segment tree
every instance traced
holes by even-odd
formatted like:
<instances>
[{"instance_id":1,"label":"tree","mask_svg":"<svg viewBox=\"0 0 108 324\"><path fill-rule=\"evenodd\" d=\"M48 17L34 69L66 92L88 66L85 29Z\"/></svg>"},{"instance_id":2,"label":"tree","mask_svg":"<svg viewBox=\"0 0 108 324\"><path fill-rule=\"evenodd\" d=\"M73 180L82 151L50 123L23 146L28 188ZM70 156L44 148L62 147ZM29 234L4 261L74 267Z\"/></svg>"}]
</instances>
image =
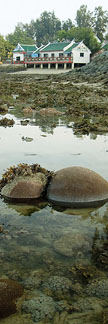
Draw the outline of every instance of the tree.
<instances>
[{"instance_id":1,"label":"tree","mask_svg":"<svg viewBox=\"0 0 108 324\"><path fill-rule=\"evenodd\" d=\"M105 33L108 22L108 13L107 11L103 11L102 7L100 6L98 7L96 7L94 13L94 30L98 38L102 41L103 41L104 37L104 33Z\"/></svg>"},{"instance_id":2,"label":"tree","mask_svg":"<svg viewBox=\"0 0 108 324\"><path fill-rule=\"evenodd\" d=\"M66 30L61 30L60 31L59 30L57 34L57 38L60 42L61 41L68 39L68 34Z\"/></svg>"},{"instance_id":3,"label":"tree","mask_svg":"<svg viewBox=\"0 0 108 324\"><path fill-rule=\"evenodd\" d=\"M2 35L0 35L0 61L6 56L5 45L5 41Z\"/></svg>"},{"instance_id":4,"label":"tree","mask_svg":"<svg viewBox=\"0 0 108 324\"><path fill-rule=\"evenodd\" d=\"M89 28L87 27L92 27L94 23L93 13L89 11L87 11L87 5L82 5L78 11L77 9L76 20L75 18L78 27L85 27Z\"/></svg>"},{"instance_id":5,"label":"tree","mask_svg":"<svg viewBox=\"0 0 108 324\"><path fill-rule=\"evenodd\" d=\"M67 31L71 29L73 25L71 19L68 18L68 20L62 22L62 30L63 30Z\"/></svg>"},{"instance_id":6,"label":"tree","mask_svg":"<svg viewBox=\"0 0 108 324\"><path fill-rule=\"evenodd\" d=\"M6 38L7 41L11 43L10 44L14 46L15 47L18 43L27 44L32 44L30 45L34 44L34 40L30 37L29 38L26 29L25 31L22 23L18 23L16 27L15 26L15 30L14 33L8 34Z\"/></svg>"},{"instance_id":7,"label":"tree","mask_svg":"<svg viewBox=\"0 0 108 324\"><path fill-rule=\"evenodd\" d=\"M7 56L8 58L8 53L12 51L12 47L10 43L4 39L4 38L1 34L0 36L0 61L6 58Z\"/></svg>"},{"instance_id":8,"label":"tree","mask_svg":"<svg viewBox=\"0 0 108 324\"><path fill-rule=\"evenodd\" d=\"M108 32L105 36L105 40L108 41Z\"/></svg>"},{"instance_id":9,"label":"tree","mask_svg":"<svg viewBox=\"0 0 108 324\"><path fill-rule=\"evenodd\" d=\"M44 45L50 41L54 41L56 37L57 31L61 29L61 21L57 18L55 17L54 10L51 14L51 12L44 11L41 15L40 18L37 19L36 22L33 23L35 32L37 46L40 46L42 42Z\"/></svg>"},{"instance_id":10,"label":"tree","mask_svg":"<svg viewBox=\"0 0 108 324\"><path fill-rule=\"evenodd\" d=\"M73 33L74 31L74 38L76 42L78 42L82 40L83 40L84 44L91 50L92 54L96 52L100 49L100 44L97 40L95 35L92 29L93 28L89 28L81 27L83 28L77 27L73 29L75 30L71 32L73 37Z\"/></svg>"}]
</instances>

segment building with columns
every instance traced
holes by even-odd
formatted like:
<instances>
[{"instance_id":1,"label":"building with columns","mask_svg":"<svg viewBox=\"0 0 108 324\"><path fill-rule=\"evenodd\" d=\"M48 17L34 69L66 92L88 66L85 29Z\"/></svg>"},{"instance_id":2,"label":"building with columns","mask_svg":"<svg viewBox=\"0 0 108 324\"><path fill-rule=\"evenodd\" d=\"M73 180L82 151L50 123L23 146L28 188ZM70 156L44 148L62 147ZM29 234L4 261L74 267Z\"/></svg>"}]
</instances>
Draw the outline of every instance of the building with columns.
<instances>
[{"instance_id":1,"label":"building with columns","mask_svg":"<svg viewBox=\"0 0 108 324\"><path fill-rule=\"evenodd\" d=\"M45 68L50 69L72 69L89 63L90 61L90 56L91 52L87 46L83 43L83 41L77 43L73 41L65 41L63 42L57 42L49 43L46 45L42 45L34 51L29 55L26 54L24 57L24 63L25 67L34 66L34 68L38 68L43 69Z\"/></svg>"}]
</instances>

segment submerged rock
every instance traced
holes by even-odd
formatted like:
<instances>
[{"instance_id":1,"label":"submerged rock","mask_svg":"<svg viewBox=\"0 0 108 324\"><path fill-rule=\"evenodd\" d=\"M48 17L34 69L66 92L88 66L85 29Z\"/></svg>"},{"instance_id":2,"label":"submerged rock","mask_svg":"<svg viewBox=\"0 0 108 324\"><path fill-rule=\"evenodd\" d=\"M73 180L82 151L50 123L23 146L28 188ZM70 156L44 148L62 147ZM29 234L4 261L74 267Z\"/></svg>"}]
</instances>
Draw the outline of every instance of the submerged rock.
<instances>
[{"instance_id":1,"label":"submerged rock","mask_svg":"<svg viewBox=\"0 0 108 324\"><path fill-rule=\"evenodd\" d=\"M76 260L76 258L81 259L85 256L84 255L90 252L92 246L92 242L88 236L83 234L75 233L69 234L69 233L65 235L64 235L54 242L54 250L60 254L69 257L74 257Z\"/></svg>"},{"instance_id":2,"label":"submerged rock","mask_svg":"<svg viewBox=\"0 0 108 324\"><path fill-rule=\"evenodd\" d=\"M93 296L99 298L108 298L108 281L107 277L106 279L101 278L103 279L97 279L91 282L89 282L91 283L87 285L86 292L87 295L92 297Z\"/></svg>"},{"instance_id":3,"label":"submerged rock","mask_svg":"<svg viewBox=\"0 0 108 324\"><path fill-rule=\"evenodd\" d=\"M57 299L70 299L71 295L72 295L74 290L75 290L74 286L72 285L72 281L70 279L60 276L52 276L43 283L41 288L42 288L44 293Z\"/></svg>"},{"instance_id":4,"label":"submerged rock","mask_svg":"<svg viewBox=\"0 0 108 324\"><path fill-rule=\"evenodd\" d=\"M21 285L19 283L9 279L0 279L0 318L3 318L8 316L16 312L16 299L20 297L23 293L23 289Z\"/></svg>"},{"instance_id":5,"label":"submerged rock","mask_svg":"<svg viewBox=\"0 0 108 324\"><path fill-rule=\"evenodd\" d=\"M56 310L55 303L52 297L47 296L41 293L37 296L29 300L25 301L24 302L22 306L22 311L25 313L30 313L34 322L38 323L38 321L45 319L52 320L53 317Z\"/></svg>"},{"instance_id":6,"label":"submerged rock","mask_svg":"<svg viewBox=\"0 0 108 324\"><path fill-rule=\"evenodd\" d=\"M35 175L29 176L23 176L15 177L15 179L9 183L4 186L1 191L1 193L2 197L3 197L10 200L13 200L24 201L39 198L42 194L45 189L46 183L47 183L47 179L45 175L43 173L39 172Z\"/></svg>"},{"instance_id":7,"label":"submerged rock","mask_svg":"<svg viewBox=\"0 0 108 324\"><path fill-rule=\"evenodd\" d=\"M108 182L95 172L86 168L80 167L68 167L57 171L52 179L48 188L48 193L47 195L49 200L55 204L66 206L77 207L75 208L88 207L96 207L103 204L108 201Z\"/></svg>"}]
</instances>

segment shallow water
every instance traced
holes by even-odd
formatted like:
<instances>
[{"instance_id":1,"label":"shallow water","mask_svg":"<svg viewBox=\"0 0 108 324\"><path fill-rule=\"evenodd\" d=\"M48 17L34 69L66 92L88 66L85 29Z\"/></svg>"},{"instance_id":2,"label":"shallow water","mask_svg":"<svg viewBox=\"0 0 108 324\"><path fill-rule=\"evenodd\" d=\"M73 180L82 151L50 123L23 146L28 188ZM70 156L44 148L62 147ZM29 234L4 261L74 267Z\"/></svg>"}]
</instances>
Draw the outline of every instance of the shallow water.
<instances>
[{"instance_id":1,"label":"shallow water","mask_svg":"<svg viewBox=\"0 0 108 324\"><path fill-rule=\"evenodd\" d=\"M3 227L3 230L0 234L0 276L6 276L10 278L18 280L24 284L27 289L34 290L34 288L42 290L41 284L37 285L33 283L34 273L36 278L42 282L52 276L66 277L72 280L72 277L84 290L89 281L97 277L100 279L104 276L107 277L108 264L106 254L102 260L105 247L107 254L108 242L108 203L99 209L86 209L76 210L55 208L46 202L39 202L34 205L12 204L5 203L1 198L0 203L0 223ZM13 118L16 124L12 127L0 127L0 176L9 166L27 162L28 164L37 163L49 170L56 170L73 165L87 167L97 172L108 181L108 175L107 169L108 161L108 138L107 134L103 135L77 136L74 135L72 128L68 127L70 123L69 119L54 117L49 117L45 118L34 115L31 117L18 116L11 108L9 113L5 116L8 118ZM68 312L64 323L76 323L75 319L68 317ZM29 124L23 127L19 121L23 119L29 119ZM68 299L65 295L55 298ZM96 308L96 322L97 323L98 317L98 313ZM27 286L26 279L32 282ZM79 297L77 291L75 298ZM105 306L102 304L101 312ZM32 139L26 142L26 138ZM77 323L81 323L79 319ZM85 294L83 289L83 296Z\"/></svg>"}]
</instances>

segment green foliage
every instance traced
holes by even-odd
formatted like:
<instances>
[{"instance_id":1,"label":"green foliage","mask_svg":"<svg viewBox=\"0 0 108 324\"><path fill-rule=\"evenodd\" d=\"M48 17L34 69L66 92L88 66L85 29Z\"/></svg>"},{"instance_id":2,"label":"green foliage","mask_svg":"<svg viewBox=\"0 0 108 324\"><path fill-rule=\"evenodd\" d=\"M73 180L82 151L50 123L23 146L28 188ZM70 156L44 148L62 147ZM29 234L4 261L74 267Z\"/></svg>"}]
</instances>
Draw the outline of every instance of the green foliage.
<instances>
[{"instance_id":1,"label":"green foliage","mask_svg":"<svg viewBox=\"0 0 108 324\"><path fill-rule=\"evenodd\" d=\"M108 22L108 13L107 11L103 11L102 7L100 6L95 8L94 17L95 22L94 29L95 32L98 37L102 42L104 38L104 33L105 33Z\"/></svg>"},{"instance_id":2,"label":"green foliage","mask_svg":"<svg viewBox=\"0 0 108 324\"><path fill-rule=\"evenodd\" d=\"M79 42L83 40L84 44L90 49L92 53L94 53L100 49L100 44L97 40L95 35L92 29L91 28L81 27L73 27L67 32L63 30L59 32L58 31L58 36L59 40L67 40L65 39L73 40L73 39L77 42Z\"/></svg>"},{"instance_id":3,"label":"green foliage","mask_svg":"<svg viewBox=\"0 0 108 324\"><path fill-rule=\"evenodd\" d=\"M5 41L2 35L0 35L0 61L4 58L6 54L5 47Z\"/></svg>"},{"instance_id":4,"label":"green foliage","mask_svg":"<svg viewBox=\"0 0 108 324\"><path fill-rule=\"evenodd\" d=\"M78 28L79 27L87 27L85 28L91 27L96 34L98 38L102 41L104 37L104 33L105 33L108 22L108 12L103 10L101 6L95 8L94 13L89 11L87 11L87 7L86 5L82 5L79 10L77 10L76 20Z\"/></svg>"},{"instance_id":5,"label":"green foliage","mask_svg":"<svg viewBox=\"0 0 108 324\"><path fill-rule=\"evenodd\" d=\"M8 34L6 38L11 44L12 45L15 47L18 43L31 44L31 45L34 44L34 40L30 37L28 37L28 35L26 31L25 31L22 23L18 23L16 27L15 26L15 30L14 33Z\"/></svg>"},{"instance_id":6,"label":"green foliage","mask_svg":"<svg viewBox=\"0 0 108 324\"><path fill-rule=\"evenodd\" d=\"M92 54L99 50L100 48L100 42L99 44L92 29L91 28L87 28L83 27L82 28L78 27L76 27L75 33L75 37L74 37L76 41L80 41L83 40L84 44L91 50Z\"/></svg>"},{"instance_id":7,"label":"green foliage","mask_svg":"<svg viewBox=\"0 0 108 324\"><path fill-rule=\"evenodd\" d=\"M37 19L36 22L33 22L33 26L35 33L36 40L37 46L39 46L43 43L44 44L48 43L50 40L50 42L54 41L56 37L57 31L61 29L61 21L57 18L55 16L54 12L50 12L45 11L41 14L40 19Z\"/></svg>"},{"instance_id":8,"label":"green foliage","mask_svg":"<svg viewBox=\"0 0 108 324\"><path fill-rule=\"evenodd\" d=\"M93 15L93 13L89 11L87 11L87 5L82 5L79 10L77 10L76 18L77 26L80 27L85 27L89 28L87 27L92 27L93 25L94 20Z\"/></svg>"},{"instance_id":9,"label":"green foliage","mask_svg":"<svg viewBox=\"0 0 108 324\"><path fill-rule=\"evenodd\" d=\"M67 31L71 29L73 25L71 19L69 19L67 20L62 22L62 30L63 30Z\"/></svg>"},{"instance_id":10,"label":"green foliage","mask_svg":"<svg viewBox=\"0 0 108 324\"><path fill-rule=\"evenodd\" d=\"M6 57L8 57L8 53L12 50L12 48L11 44L7 41L6 41L2 35L0 35L0 61L4 59Z\"/></svg>"},{"instance_id":11,"label":"green foliage","mask_svg":"<svg viewBox=\"0 0 108 324\"><path fill-rule=\"evenodd\" d=\"M105 40L107 40L108 42L108 32L105 36Z\"/></svg>"},{"instance_id":12,"label":"green foliage","mask_svg":"<svg viewBox=\"0 0 108 324\"><path fill-rule=\"evenodd\" d=\"M68 34L66 30L60 30L59 32L58 30L57 37L59 40L60 41L66 40L68 36Z\"/></svg>"},{"instance_id":13,"label":"green foliage","mask_svg":"<svg viewBox=\"0 0 108 324\"><path fill-rule=\"evenodd\" d=\"M106 30L108 22L108 11L103 11L101 6L95 8L94 13L87 10L87 5L83 5L77 10L76 17L76 21L77 25L76 27L72 24L72 20L70 18L65 21L61 21L55 16L54 11L50 12L44 11L36 21L32 20L29 24L18 23L15 29L14 33L8 34L6 40L10 43L13 48L19 43L26 44L32 44L36 43L38 47L42 44L47 44L48 42L52 42L59 39L60 41L68 39L69 40L75 39L77 41L83 40L86 45L91 49L92 53L96 52L100 47L100 45L95 36L96 35L102 41L104 37ZM108 37L106 34L106 40Z\"/></svg>"}]
</instances>

